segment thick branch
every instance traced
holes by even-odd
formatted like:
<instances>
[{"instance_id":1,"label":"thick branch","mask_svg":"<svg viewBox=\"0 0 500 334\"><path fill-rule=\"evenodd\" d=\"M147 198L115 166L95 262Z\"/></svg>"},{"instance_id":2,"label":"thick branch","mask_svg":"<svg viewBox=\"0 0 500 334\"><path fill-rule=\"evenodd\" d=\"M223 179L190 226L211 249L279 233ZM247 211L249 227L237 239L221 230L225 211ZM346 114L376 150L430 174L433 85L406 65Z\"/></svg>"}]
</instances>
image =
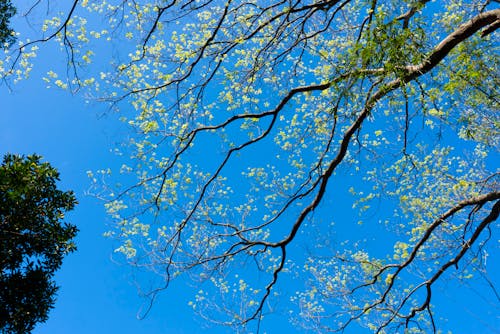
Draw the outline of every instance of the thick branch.
<instances>
[{"instance_id":1,"label":"thick branch","mask_svg":"<svg viewBox=\"0 0 500 334\"><path fill-rule=\"evenodd\" d=\"M418 65L408 66L407 69L409 73L405 79L405 81L410 81L423 74L428 72L445 58L453 48L480 30L490 25L500 19L500 9L497 9L479 14L461 26L438 44L424 62Z\"/></svg>"}]
</instances>

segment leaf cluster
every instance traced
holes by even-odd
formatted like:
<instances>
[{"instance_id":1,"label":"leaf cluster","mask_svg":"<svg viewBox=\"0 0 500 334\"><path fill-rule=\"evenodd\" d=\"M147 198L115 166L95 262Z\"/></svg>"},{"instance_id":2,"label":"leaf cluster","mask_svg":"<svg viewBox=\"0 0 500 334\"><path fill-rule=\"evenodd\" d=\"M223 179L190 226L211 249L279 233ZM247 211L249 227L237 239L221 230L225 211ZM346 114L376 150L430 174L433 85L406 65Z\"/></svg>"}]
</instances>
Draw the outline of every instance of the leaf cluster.
<instances>
[{"instance_id":1,"label":"leaf cluster","mask_svg":"<svg viewBox=\"0 0 500 334\"><path fill-rule=\"evenodd\" d=\"M39 156L33 155L26 157L6 154L0 167L0 306L0 332L25 333L31 331L36 323L45 321L55 301L56 286L52 279L54 272L60 268L64 256L76 249L72 239L76 236L77 230L76 226L63 222L64 213L73 209L77 202L72 190L64 192L57 189L56 183L59 179L59 172L48 163L42 163Z\"/></svg>"},{"instance_id":2,"label":"leaf cluster","mask_svg":"<svg viewBox=\"0 0 500 334\"><path fill-rule=\"evenodd\" d=\"M10 45L14 42L15 38L13 34L13 30L11 29L9 25L11 17L16 14L16 8L12 5L10 0L0 0L0 45Z\"/></svg>"}]
</instances>

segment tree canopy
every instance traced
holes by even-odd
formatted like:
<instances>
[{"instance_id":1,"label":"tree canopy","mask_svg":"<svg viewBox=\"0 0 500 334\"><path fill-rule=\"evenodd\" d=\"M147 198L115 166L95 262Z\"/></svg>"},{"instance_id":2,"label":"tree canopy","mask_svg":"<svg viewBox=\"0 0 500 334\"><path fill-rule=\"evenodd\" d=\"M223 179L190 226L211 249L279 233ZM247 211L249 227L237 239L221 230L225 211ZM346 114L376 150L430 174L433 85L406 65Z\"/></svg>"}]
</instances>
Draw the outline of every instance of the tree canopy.
<instances>
[{"instance_id":1,"label":"tree canopy","mask_svg":"<svg viewBox=\"0 0 500 334\"><path fill-rule=\"evenodd\" d=\"M58 172L46 162L41 162L39 156L33 155L26 157L6 154L0 167L0 332L5 333L30 333L37 323L46 321L50 310L53 306L58 288L53 280L54 273L60 268L64 256L76 249L72 240L77 232L77 227L63 222L64 213L73 209L76 203L75 195L70 191L63 192L57 189L56 182L59 178Z\"/></svg>"},{"instance_id":2,"label":"tree canopy","mask_svg":"<svg viewBox=\"0 0 500 334\"><path fill-rule=\"evenodd\" d=\"M264 316L283 304L294 324L319 332L343 330L361 325L375 332L437 332L442 326L434 315L433 303L440 281L466 282L479 277L493 290L493 303L500 301L487 270L488 252L494 252L500 207L499 169L499 50L497 29L500 25L498 1L474 1L279 0L83 1L74 1L66 13L42 23L43 36L16 47L3 62L4 80L17 79L29 72L39 43L55 40L66 50L68 68L49 70L44 80L51 86L91 94L102 101L109 102L129 128L128 144L117 149L124 162L121 170L90 173L97 194L107 199L106 208L117 226L108 233L122 242L118 249L133 266L149 269L162 281L146 295L152 299L178 277L188 276L203 283L190 304L207 321L244 329L259 327Z\"/></svg>"},{"instance_id":3,"label":"tree canopy","mask_svg":"<svg viewBox=\"0 0 500 334\"><path fill-rule=\"evenodd\" d=\"M11 17L15 15L16 11L15 7L11 4L10 0L0 0L0 45L9 45L16 39L13 35L13 31L9 25Z\"/></svg>"}]
</instances>

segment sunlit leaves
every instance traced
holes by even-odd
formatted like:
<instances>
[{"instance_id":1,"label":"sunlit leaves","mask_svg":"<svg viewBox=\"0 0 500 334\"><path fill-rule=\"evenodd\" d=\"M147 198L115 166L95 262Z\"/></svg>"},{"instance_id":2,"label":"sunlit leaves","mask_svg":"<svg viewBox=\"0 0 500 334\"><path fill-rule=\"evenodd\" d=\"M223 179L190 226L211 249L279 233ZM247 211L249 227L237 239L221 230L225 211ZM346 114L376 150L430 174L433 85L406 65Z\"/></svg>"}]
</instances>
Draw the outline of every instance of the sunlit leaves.
<instances>
[{"instance_id":1,"label":"sunlit leaves","mask_svg":"<svg viewBox=\"0 0 500 334\"><path fill-rule=\"evenodd\" d=\"M135 130L129 150L138 164L126 172L136 175L137 183L122 191L110 209L122 231L114 234L125 242L119 250L135 263L155 269L166 266L165 278L169 280L184 272L196 273L203 280L210 278L211 289L198 293L191 305L196 311L230 325L257 317L284 267L284 248L300 227L304 206L316 207L315 195L326 190L324 180L337 177L324 172L332 167L364 178L364 183L351 191L361 197L354 207L359 212L371 212L374 201L387 200L388 213L382 219L397 238L386 257L379 260L357 244L344 252L336 252L323 262L312 256L302 271L311 277L310 286L293 297L305 322L339 329L358 319L374 330L411 319L430 324L419 312L430 307L422 303L420 280L437 271L450 260L439 251L460 252L462 244L456 241L471 224L464 213L441 223L432 223L455 204L496 188L496 182L486 160L496 137L494 128L479 134L481 120L495 118L493 98L482 104L480 98L495 96L495 78L475 59L483 57L484 49L475 56L466 50L466 43L456 48L444 63L433 64L433 73L415 82L405 82L422 74L408 72L423 63L447 30L452 31L470 14L441 7L440 22L408 5L408 14L402 14L399 3L386 2L371 9L372 2L350 1L343 4L297 3L292 9L281 2L267 7L254 3L225 3L179 9L177 17L159 6L126 7L125 24L120 26L124 42L130 40L139 43L108 73L110 98L117 106L126 102L132 107L123 112L125 121ZM233 278L239 264L254 261L244 271L263 272L265 290L252 300L240 293L247 291L247 280ZM452 150L462 138L486 143L469 152ZM455 108L472 86L470 80L482 85L466 102L468 108ZM334 321L319 321L334 308L342 309ZM212 288L219 292L217 304L209 301ZM488 110L475 113L478 105ZM473 43L485 44L476 36ZM449 137L439 146L443 134ZM210 151L210 161L202 161Z\"/></svg>"}]
</instances>

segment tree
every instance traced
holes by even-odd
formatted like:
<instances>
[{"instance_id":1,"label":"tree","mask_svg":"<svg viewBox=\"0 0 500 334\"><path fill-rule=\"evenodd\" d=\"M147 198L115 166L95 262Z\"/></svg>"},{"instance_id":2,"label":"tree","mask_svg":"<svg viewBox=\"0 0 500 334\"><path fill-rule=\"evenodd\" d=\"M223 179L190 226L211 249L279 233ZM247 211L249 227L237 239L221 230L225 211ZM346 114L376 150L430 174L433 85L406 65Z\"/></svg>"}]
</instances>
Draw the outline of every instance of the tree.
<instances>
[{"instance_id":1,"label":"tree","mask_svg":"<svg viewBox=\"0 0 500 334\"><path fill-rule=\"evenodd\" d=\"M4 75L7 79L20 60L30 60L35 44L57 39L68 55L68 79L51 70L45 79L49 84L74 91L85 88L110 102L130 128L129 146L122 148L123 164L115 187L100 182L108 211L117 227L108 234L123 242L117 251L123 253L132 265L156 272L163 282L146 294L152 299L176 278L188 275L204 284L190 305L206 320L240 328L260 325L264 315L274 310L282 287L293 288L287 307L297 325L321 332L343 330L361 325L375 332L437 332L443 325L437 322L432 303L442 281L473 282L473 277L481 277L493 291L493 304L499 301L494 285L488 275L486 254L495 252L493 237L500 208L498 159L499 125L498 29L500 20L498 1L378 1L374 0L220 1L211 0L97 2L76 0L64 16L43 23L47 36L20 46ZM102 70L109 42L124 54L114 53L107 70ZM91 15L104 16L107 27L88 25L99 21Z\"/></svg>"},{"instance_id":2,"label":"tree","mask_svg":"<svg viewBox=\"0 0 500 334\"><path fill-rule=\"evenodd\" d=\"M53 306L58 288L53 280L54 273L60 268L64 256L74 251L76 248L72 240L77 232L77 227L63 222L64 214L74 208L76 201L74 194L70 191L64 192L56 188L56 182L59 178L59 173L46 162L42 163L37 155L25 157L9 154L4 156L0 171L0 332L5 333L30 333L37 323L46 321L50 310Z\"/></svg>"},{"instance_id":3,"label":"tree","mask_svg":"<svg viewBox=\"0 0 500 334\"><path fill-rule=\"evenodd\" d=\"M16 9L11 4L10 0L0 0L0 45L5 45L3 44L9 45L13 42L15 38L13 35L13 30L9 27L10 18L16 13Z\"/></svg>"}]
</instances>

